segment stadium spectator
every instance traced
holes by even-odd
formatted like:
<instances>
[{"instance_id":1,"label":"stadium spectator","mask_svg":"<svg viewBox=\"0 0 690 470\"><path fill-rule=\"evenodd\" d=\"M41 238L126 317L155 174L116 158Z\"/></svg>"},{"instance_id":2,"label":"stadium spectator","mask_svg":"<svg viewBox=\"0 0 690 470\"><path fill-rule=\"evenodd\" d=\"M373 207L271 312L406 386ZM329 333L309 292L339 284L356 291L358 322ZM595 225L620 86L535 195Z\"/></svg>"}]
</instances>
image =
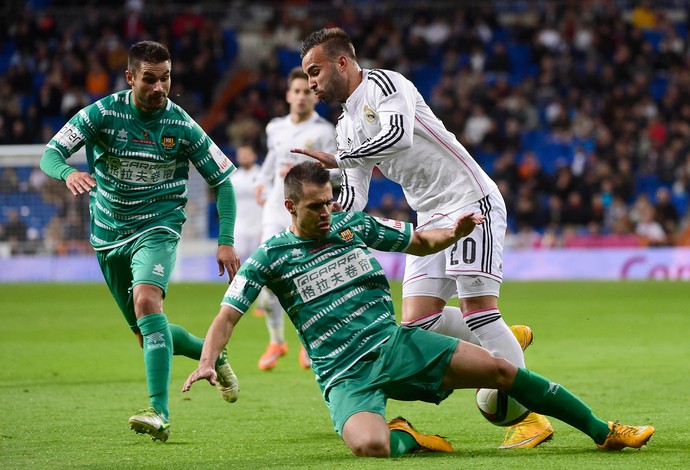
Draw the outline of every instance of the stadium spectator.
<instances>
[{"instance_id":1,"label":"stadium spectator","mask_svg":"<svg viewBox=\"0 0 690 470\"><path fill-rule=\"evenodd\" d=\"M18 192L20 188L19 180L16 169L10 166L5 167L0 169L0 193L7 194Z\"/></svg>"},{"instance_id":2,"label":"stadium spectator","mask_svg":"<svg viewBox=\"0 0 690 470\"><path fill-rule=\"evenodd\" d=\"M507 52L505 43L501 41L496 41L492 46L491 52L485 64L484 69L487 71L508 74L511 70L510 58Z\"/></svg>"},{"instance_id":3,"label":"stadium spectator","mask_svg":"<svg viewBox=\"0 0 690 470\"><path fill-rule=\"evenodd\" d=\"M229 142L234 148L244 144L248 144L255 148L260 148L264 147L261 134L262 134L261 122L249 113L246 108L240 111L233 113L233 117L227 126L226 131Z\"/></svg>"},{"instance_id":4,"label":"stadium spectator","mask_svg":"<svg viewBox=\"0 0 690 470\"><path fill-rule=\"evenodd\" d=\"M549 187L548 177L542 168L542 164L534 152L530 151L525 151L523 154L521 159L517 166L517 173L519 180L518 186L523 186L527 187L532 191L539 193L548 191Z\"/></svg>"},{"instance_id":5,"label":"stadium spectator","mask_svg":"<svg viewBox=\"0 0 690 470\"><path fill-rule=\"evenodd\" d=\"M86 72L85 83L85 89L92 99L98 99L106 95L110 90L110 79L109 75L96 54L92 52L89 55L87 60L90 66Z\"/></svg>"},{"instance_id":6,"label":"stadium spectator","mask_svg":"<svg viewBox=\"0 0 690 470\"><path fill-rule=\"evenodd\" d=\"M352 41L341 28L331 28L314 31L304 40L301 51L302 67L309 77L309 85L322 101L340 103L344 109L337 127L337 156L319 149L296 148L292 151L313 157L327 168L339 168L344 176L338 201L344 210L362 210L366 205L373 168L402 187L409 205L417 212L418 231L447 227L461 211L481 213L490 221L470 236L467 242L426 258L407 256L403 286L402 322L407 326L428 329L479 343L491 352L508 359L519 366L524 366L524 356L520 344L504 321L497 306L502 275L503 242L507 223L506 207L496 184L430 110L414 85L399 73L380 69L369 70L360 68ZM510 428L502 448L534 447L552 436L553 430L545 417L531 413L524 421ZM457 294L461 308L448 306L447 302ZM489 261L476 253L491 253Z\"/></svg>"},{"instance_id":7,"label":"stadium spectator","mask_svg":"<svg viewBox=\"0 0 690 470\"><path fill-rule=\"evenodd\" d=\"M655 208L650 204L643 204L639 210L639 218L636 224L635 233L640 236L644 244L648 246L664 246L668 244L668 238L662 226L655 218Z\"/></svg>"},{"instance_id":8,"label":"stadium spectator","mask_svg":"<svg viewBox=\"0 0 690 470\"><path fill-rule=\"evenodd\" d=\"M123 22L123 28L122 30L124 39L129 42L135 42L141 38L144 32L144 24L142 16L143 4L143 0L127 0L125 3L125 16Z\"/></svg>"},{"instance_id":9,"label":"stadium spectator","mask_svg":"<svg viewBox=\"0 0 690 470\"><path fill-rule=\"evenodd\" d=\"M74 86L65 90L61 104L61 113L64 115L72 115L85 106L91 101L84 87L78 86Z\"/></svg>"},{"instance_id":10,"label":"stadium spectator","mask_svg":"<svg viewBox=\"0 0 690 470\"><path fill-rule=\"evenodd\" d=\"M532 188L527 185L522 185L518 191L516 200L513 202L515 223L518 227L522 227L524 232L525 227L535 228L544 226L543 215L543 211L540 205L539 199Z\"/></svg>"},{"instance_id":11,"label":"stadium spectator","mask_svg":"<svg viewBox=\"0 0 690 470\"><path fill-rule=\"evenodd\" d=\"M663 228L665 232L669 236L676 233L678 229L679 219L678 212L672 201L671 191L667 188L662 186L657 189L656 194L656 200L654 205L656 220Z\"/></svg>"},{"instance_id":12,"label":"stadium spectator","mask_svg":"<svg viewBox=\"0 0 690 470\"><path fill-rule=\"evenodd\" d=\"M187 4L182 9L172 20L171 30L173 37L180 38L188 34L199 34L204 26L205 18L199 13L200 6L193 4Z\"/></svg>"},{"instance_id":13,"label":"stadium spectator","mask_svg":"<svg viewBox=\"0 0 690 470\"><path fill-rule=\"evenodd\" d=\"M63 92L61 86L62 85L61 80L60 71L49 73L44 80L40 88L37 100L38 100L39 112L40 115L47 118L52 117L59 117L61 113L61 105ZM58 69L56 65L53 69L54 70Z\"/></svg>"},{"instance_id":14,"label":"stadium spectator","mask_svg":"<svg viewBox=\"0 0 690 470\"><path fill-rule=\"evenodd\" d=\"M336 432L355 456L393 457L418 451L453 452L453 446L441 436L420 434L406 419L396 418L386 424L385 411L387 399L424 401L439 404L455 389L484 387L501 389L529 409L548 414L573 426L592 438L600 449L614 450L643 446L656 431L650 426L627 426L599 419L586 404L561 385L500 358L473 344L419 328L405 328L396 323L386 275L369 248L388 251L402 251L423 257L440 251L472 232L475 224L484 222L484 216L468 212L458 213L451 227L418 231L406 222L387 223L360 212L332 213L333 194L327 171L316 163L303 163L293 167L285 177L285 207L291 214L291 225L283 237L274 237L252 255L252 262L244 263L223 297L221 308L209 328L199 364L186 380L182 390L187 393L195 381L204 380L216 384L215 358L224 350L238 323L264 286L270 287L279 297L304 345L308 346L314 370ZM336 281L344 275L350 282Z\"/></svg>"},{"instance_id":15,"label":"stadium spectator","mask_svg":"<svg viewBox=\"0 0 690 470\"><path fill-rule=\"evenodd\" d=\"M652 29L656 26L657 22L656 14L652 8L650 0L640 0L633 8L631 14L631 23L636 27L642 29Z\"/></svg>"},{"instance_id":16,"label":"stadium spectator","mask_svg":"<svg viewBox=\"0 0 690 470\"><path fill-rule=\"evenodd\" d=\"M16 119L12 121L9 135L4 139L3 144L14 145L18 145L29 144L33 142L33 137L34 133L27 129L27 124L24 120L20 119Z\"/></svg>"},{"instance_id":17,"label":"stadium spectator","mask_svg":"<svg viewBox=\"0 0 690 470\"><path fill-rule=\"evenodd\" d=\"M483 143L486 136L492 127L493 120L487 115L483 106L479 104L475 104L471 109L471 113L466 122L463 134L465 140L470 148L478 148Z\"/></svg>"},{"instance_id":18,"label":"stadium spectator","mask_svg":"<svg viewBox=\"0 0 690 470\"><path fill-rule=\"evenodd\" d=\"M195 358L200 356L203 340L193 336L180 326L169 323L163 311L163 301L175 262L177 248L186 217L184 211L187 201L189 163L193 163L215 193L220 223L217 256L219 275L226 273L231 280L239 266L239 260L232 245L235 214L235 201L230 175L235 167L188 114L169 101L171 58L167 47L152 41L142 41L131 46L125 77L131 88L108 96L78 112L49 142L41 160L41 169L55 179L64 181L67 188L74 196L89 196L92 222L91 241L106 282L124 317L143 350L150 406L129 418L130 428L136 432L150 434L153 439L167 440L170 432L168 400L173 353ZM226 401L236 401L238 390L236 380L224 354L220 354L214 361L220 374L219 389ZM87 147L89 171L80 171L65 161L83 146ZM65 229L71 225L68 216Z\"/></svg>"},{"instance_id":19,"label":"stadium spectator","mask_svg":"<svg viewBox=\"0 0 690 470\"><path fill-rule=\"evenodd\" d=\"M29 229L22 219L19 212L15 208L10 208L7 212L7 220L3 226L2 235L2 241L9 243L11 255L16 255L26 253L29 251L27 245L29 238Z\"/></svg>"},{"instance_id":20,"label":"stadium spectator","mask_svg":"<svg viewBox=\"0 0 690 470\"><path fill-rule=\"evenodd\" d=\"M561 214L561 223L566 226L583 227L587 225L591 221L592 215L589 205L585 200L581 192L574 190L567 195Z\"/></svg>"}]
</instances>

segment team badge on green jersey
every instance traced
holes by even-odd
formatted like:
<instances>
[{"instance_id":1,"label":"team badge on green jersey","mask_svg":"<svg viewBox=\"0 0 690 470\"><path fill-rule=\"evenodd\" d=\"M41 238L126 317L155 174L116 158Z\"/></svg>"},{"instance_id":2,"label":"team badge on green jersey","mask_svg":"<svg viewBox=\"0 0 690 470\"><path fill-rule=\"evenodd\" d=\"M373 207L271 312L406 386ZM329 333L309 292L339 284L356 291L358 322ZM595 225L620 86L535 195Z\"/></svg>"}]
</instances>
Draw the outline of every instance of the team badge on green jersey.
<instances>
[{"instance_id":1,"label":"team badge on green jersey","mask_svg":"<svg viewBox=\"0 0 690 470\"><path fill-rule=\"evenodd\" d=\"M354 239L354 235L353 231L349 228L347 228L339 233L341 238L345 241L348 242Z\"/></svg>"},{"instance_id":2,"label":"team badge on green jersey","mask_svg":"<svg viewBox=\"0 0 690 470\"><path fill-rule=\"evenodd\" d=\"M168 150L172 149L175 145L175 138L172 136L164 136L162 139L162 145L164 149Z\"/></svg>"}]
</instances>

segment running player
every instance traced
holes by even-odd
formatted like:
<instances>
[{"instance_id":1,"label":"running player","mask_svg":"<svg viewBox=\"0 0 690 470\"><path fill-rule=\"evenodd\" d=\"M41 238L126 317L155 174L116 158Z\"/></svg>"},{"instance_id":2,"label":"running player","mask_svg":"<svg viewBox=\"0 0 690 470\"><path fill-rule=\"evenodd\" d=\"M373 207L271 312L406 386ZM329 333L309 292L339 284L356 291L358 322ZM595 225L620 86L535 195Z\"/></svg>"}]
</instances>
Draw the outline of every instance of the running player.
<instances>
[{"instance_id":1,"label":"running player","mask_svg":"<svg viewBox=\"0 0 690 470\"><path fill-rule=\"evenodd\" d=\"M235 220L235 199L230 175L235 168L232 163L188 114L168 98L171 81L171 56L164 45L151 41L142 41L131 46L125 78L131 89L112 94L80 110L49 142L41 160L40 168L53 178L63 180L74 196L85 195L90 198L91 234L90 239L108 287L143 350L150 406L129 418L129 425L136 433L148 433L155 440L167 441L170 431L168 398L173 353L197 359L201 354L203 340L192 335L179 325L169 323L163 309L163 301L175 263L178 244L186 217L187 187L190 161L212 188L217 203L220 225L217 255L219 275L227 274L231 281L239 267L239 259L233 247L233 232ZM214 361L220 392L229 403L237 399L239 388L224 351L220 351ZM89 171L81 171L65 162L68 158L85 145Z\"/></svg>"}]
</instances>

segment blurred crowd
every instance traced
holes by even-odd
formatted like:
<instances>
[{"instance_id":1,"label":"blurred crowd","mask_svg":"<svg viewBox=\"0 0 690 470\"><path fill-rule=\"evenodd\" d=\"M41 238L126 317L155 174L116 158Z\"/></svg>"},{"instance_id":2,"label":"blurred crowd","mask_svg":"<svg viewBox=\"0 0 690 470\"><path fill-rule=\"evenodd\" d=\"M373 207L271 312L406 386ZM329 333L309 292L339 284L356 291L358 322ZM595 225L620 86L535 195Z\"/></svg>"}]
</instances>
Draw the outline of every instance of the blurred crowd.
<instances>
[{"instance_id":1,"label":"blurred crowd","mask_svg":"<svg viewBox=\"0 0 690 470\"><path fill-rule=\"evenodd\" d=\"M144 0L108 1L78 6L77 2L44 0L27 3L13 12L3 11L5 25L0 32L0 144L45 143L77 109L110 92L125 88L124 73L128 45L143 38L166 42L174 56L171 98L187 109L230 156L239 144L249 143L265 155L265 126L271 118L288 114L284 98L286 71L299 63L299 43L310 31L326 26L341 26L352 36L362 67L395 69L412 80L440 118L497 182L508 205L510 232L507 245L520 247L589 246L690 245L690 62L688 1L530 1L413 2L334 1L330 5L308 0L211 3L199 1L182 5L147 4ZM391 191L374 176L370 211L386 216L413 219L413 215L399 192ZM335 122L340 108L321 104L318 111Z\"/></svg>"}]
</instances>

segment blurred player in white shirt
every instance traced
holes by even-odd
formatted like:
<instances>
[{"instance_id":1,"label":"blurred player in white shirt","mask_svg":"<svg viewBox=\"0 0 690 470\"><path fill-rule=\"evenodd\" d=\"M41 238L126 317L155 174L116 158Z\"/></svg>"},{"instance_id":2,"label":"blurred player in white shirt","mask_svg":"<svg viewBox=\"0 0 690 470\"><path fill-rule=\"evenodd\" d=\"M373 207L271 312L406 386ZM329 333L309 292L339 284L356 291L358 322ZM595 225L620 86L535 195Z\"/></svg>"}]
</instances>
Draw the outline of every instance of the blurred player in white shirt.
<instances>
[{"instance_id":1,"label":"blurred player in white shirt","mask_svg":"<svg viewBox=\"0 0 690 470\"><path fill-rule=\"evenodd\" d=\"M235 233L235 249L240 259L244 260L259 246L262 240L261 236L262 228L260 221L263 208L255 199L255 188L258 182L261 169L257 163L257 154L251 145L240 145L236 151L237 170L231 174L231 178L235 191L237 213L236 220L240 222L236 224Z\"/></svg>"},{"instance_id":2,"label":"blurred player in white shirt","mask_svg":"<svg viewBox=\"0 0 690 470\"><path fill-rule=\"evenodd\" d=\"M308 85L307 75L298 67L289 72L286 99L291 113L283 117L272 119L266 127L268 153L262 166L259 183L255 188L256 201L263 204L262 227L262 240L266 240L283 231L291 224L291 215L285 208L284 186L283 182L285 174L296 164L311 160L311 158L291 152L294 147L320 149L335 152L335 127L314 110L318 100ZM258 308L264 309L270 341L258 364L261 370L270 370L276 366L280 357L287 353L288 347L284 334L284 313L275 295L269 289L264 289L258 300ZM305 369L309 368L311 363L303 347L300 352L300 365Z\"/></svg>"},{"instance_id":3,"label":"blurred player in white shirt","mask_svg":"<svg viewBox=\"0 0 690 470\"><path fill-rule=\"evenodd\" d=\"M372 170L376 167L388 178L400 184L410 207L418 213L418 231L450 227L458 214L468 211L485 215L486 223L477 227L470 235L442 252L425 257L407 256L403 288L402 325L422 328L478 343L497 356L506 358L519 367L525 366L522 348L531 343L532 335L528 327L520 326L521 345L503 319L498 307L499 290L502 280L502 257L507 217L505 203L495 183L433 113L413 84L399 73L387 70L360 68L351 40L341 28L331 28L313 32L303 43L301 52L303 69L309 77L309 84L319 99L341 103L343 110L337 125L337 152L295 148L296 152L315 158L327 168L338 168L344 173L338 202L348 211L362 211L366 205ZM523 422L510 428L500 448L532 448L552 436L552 427L544 416L531 413ZM456 294L460 299L461 309L445 305Z\"/></svg>"}]
</instances>

